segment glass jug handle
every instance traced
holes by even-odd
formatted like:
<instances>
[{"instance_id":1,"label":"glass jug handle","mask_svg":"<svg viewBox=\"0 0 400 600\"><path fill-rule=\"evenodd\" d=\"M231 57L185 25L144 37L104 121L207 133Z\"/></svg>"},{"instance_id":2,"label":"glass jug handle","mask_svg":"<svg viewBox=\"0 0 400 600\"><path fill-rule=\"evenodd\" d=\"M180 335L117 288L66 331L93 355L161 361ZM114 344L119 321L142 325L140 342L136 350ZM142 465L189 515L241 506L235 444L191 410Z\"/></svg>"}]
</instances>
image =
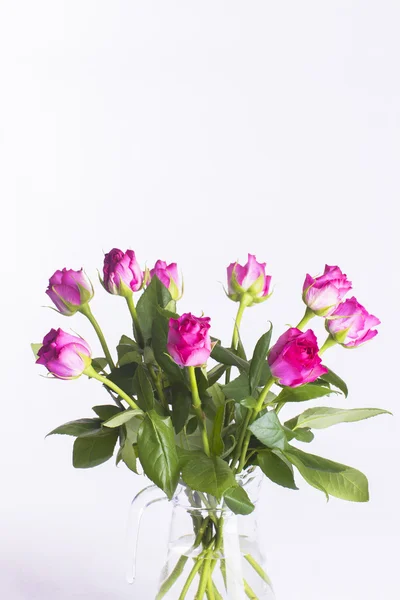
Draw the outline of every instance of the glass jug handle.
<instances>
[{"instance_id":1,"label":"glass jug handle","mask_svg":"<svg viewBox=\"0 0 400 600\"><path fill-rule=\"evenodd\" d=\"M161 501L167 500L167 496L162 494L161 490L155 485L150 485L139 492L133 499L129 512L128 519L126 544L127 550L126 578L129 584L133 584L136 576L136 562L140 528L141 520L145 510L150 506Z\"/></svg>"}]
</instances>

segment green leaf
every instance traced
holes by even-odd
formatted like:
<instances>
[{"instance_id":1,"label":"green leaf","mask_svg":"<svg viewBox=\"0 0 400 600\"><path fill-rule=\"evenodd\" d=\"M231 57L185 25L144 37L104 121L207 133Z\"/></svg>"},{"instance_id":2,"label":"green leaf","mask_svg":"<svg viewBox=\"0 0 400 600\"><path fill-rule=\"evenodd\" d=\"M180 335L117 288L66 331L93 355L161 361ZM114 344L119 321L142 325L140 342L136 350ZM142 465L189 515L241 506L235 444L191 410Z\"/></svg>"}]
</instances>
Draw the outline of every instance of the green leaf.
<instances>
[{"instance_id":1,"label":"green leaf","mask_svg":"<svg viewBox=\"0 0 400 600\"><path fill-rule=\"evenodd\" d=\"M225 348L220 345L220 341L212 337L212 340L217 342L213 349L211 353L211 357L218 362L228 366L235 366L239 368L239 370L247 372L249 371L249 363L236 355L232 350Z\"/></svg>"},{"instance_id":2,"label":"green leaf","mask_svg":"<svg viewBox=\"0 0 400 600\"><path fill-rule=\"evenodd\" d=\"M179 462L181 470L185 464L192 460L206 456L203 450L190 450L186 448L180 446L176 446Z\"/></svg>"},{"instance_id":3,"label":"green leaf","mask_svg":"<svg viewBox=\"0 0 400 600\"><path fill-rule=\"evenodd\" d=\"M97 431L101 430L101 419L96 419L84 418L69 422L68 422L60 426L48 433L46 437L56 434L71 435L76 437L88 432L93 431Z\"/></svg>"},{"instance_id":4,"label":"green leaf","mask_svg":"<svg viewBox=\"0 0 400 600\"><path fill-rule=\"evenodd\" d=\"M252 423L248 428L256 438L269 448L278 448L282 450L287 447L287 439L283 428L275 412L273 411L268 411L263 415Z\"/></svg>"},{"instance_id":5,"label":"green leaf","mask_svg":"<svg viewBox=\"0 0 400 600\"><path fill-rule=\"evenodd\" d=\"M243 373L235 379L222 387L223 392L226 398L231 398L238 402L242 400L251 396L251 393L248 375L245 373Z\"/></svg>"},{"instance_id":6,"label":"green leaf","mask_svg":"<svg viewBox=\"0 0 400 600\"><path fill-rule=\"evenodd\" d=\"M137 394L138 404L142 410L148 412L154 408L154 394L152 386L147 374L143 365L139 364L137 367L134 378L134 386Z\"/></svg>"},{"instance_id":7,"label":"green leaf","mask_svg":"<svg viewBox=\"0 0 400 600\"><path fill-rule=\"evenodd\" d=\"M158 314L158 307L165 308L171 300L171 296L168 290L155 275L137 303L137 312L140 325L145 341L149 340L152 336L152 329L154 320Z\"/></svg>"},{"instance_id":8,"label":"green leaf","mask_svg":"<svg viewBox=\"0 0 400 600\"><path fill-rule=\"evenodd\" d=\"M265 475L272 481L280 486L295 490L298 489L294 481L293 470L292 466L285 461L285 459L280 457L271 451L262 451L257 454L257 458L258 464Z\"/></svg>"},{"instance_id":9,"label":"green leaf","mask_svg":"<svg viewBox=\"0 0 400 600\"><path fill-rule=\"evenodd\" d=\"M210 387L214 384L222 377L225 372L227 367L225 365L217 364L210 370L207 374L209 385Z\"/></svg>"},{"instance_id":10,"label":"green leaf","mask_svg":"<svg viewBox=\"0 0 400 600\"><path fill-rule=\"evenodd\" d=\"M256 344L252 360L251 361L249 375L250 388L252 395L258 386L261 378L263 368L265 363L270 344L272 332L272 323L269 330L269 331L262 335Z\"/></svg>"},{"instance_id":11,"label":"green leaf","mask_svg":"<svg viewBox=\"0 0 400 600\"><path fill-rule=\"evenodd\" d=\"M107 375L107 379L112 381L126 393L130 396L135 395L134 378L135 372L137 368L137 363L132 363L113 369L110 375Z\"/></svg>"},{"instance_id":12,"label":"green leaf","mask_svg":"<svg viewBox=\"0 0 400 600\"><path fill-rule=\"evenodd\" d=\"M128 364L135 363L142 363L142 355L135 341L135 346L122 344L121 343L117 347L118 360L118 364L120 367Z\"/></svg>"},{"instance_id":13,"label":"green leaf","mask_svg":"<svg viewBox=\"0 0 400 600\"><path fill-rule=\"evenodd\" d=\"M262 366L260 378L259 382L259 386L263 386L270 380L272 376L269 365L267 361L265 361Z\"/></svg>"},{"instance_id":14,"label":"green leaf","mask_svg":"<svg viewBox=\"0 0 400 600\"><path fill-rule=\"evenodd\" d=\"M139 430L143 419L138 416L136 418L132 418L125 423L123 427L119 431L121 436L121 431L124 432L124 437L128 440L133 444L137 444L137 439Z\"/></svg>"},{"instance_id":15,"label":"green leaf","mask_svg":"<svg viewBox=\"0 0 400 600\"><path fill-rule=\"evenodd\" d=\"M241 405L249 409L253 409L257 406L258 402L254 397L250 396L250 397L245 398L242 400L240 402Z\"/></svg>"},{"instance_id":16,"label":"green leaf","mask_svg":"<svg viewBox=\"0 0 400 600\"><path fill-rule=\"evenodd\" d=\"M246 492L243 487L237 485L228 489L224 494L224 499L226 504L232 512L236 514L247 515L254 511L254 504L250 500Z\"/></svg>"},{"instance_id":17,"label":"green leaf","mask_svg":"<svg viewBox=\"0 0 400 600\"><path fill-rule=\"evenodd\" d=\"M200 367L195 369L195 373L197 385L200 397L201 398L203 398L207 392L207 391L210 386L207 376L207 372L205 367Z\"/></svg>"},{"instance_id":18,"label":"green leaf","mask_svg":"<svg viewBox=\"0 0 400 600\"><path fill-rule=\"evenodd\" d=\"M98 405L100 406L96 406L92 407L92 409L98 416L102 421L106 421L115 415L120 413L121 409L117 406L111 405Z\"/></svg>"},{"instance_id":19,"label":"green leaf","mask_svg":"<svg viewBox=\"0 0 400 600\"><path fill-rule=\"evenodd\" d=\"M73 449L73 466L76 468L89 468L97 466L105 462L111 458L113 454L115 445L118 438L118 432L101 430L100 432L96 431L90 432L80 437L76 438Z\"/></svg>"},{"instance_id":20,"label":"green leaf","mask_svg":"<svg viewBox=\"0 0 400 600\"><path fill-rule=\"evenodd\" d=\"M301 386L294 388L287 387L283 388L276 398L276 402L300 402L309 400L317 398L328 395L334 393L338 393L325 386L319 386L312 384L306 384Z\"/></svg>"},{"instance_id":21,"label":"green leaf","mask_svg":"<svg viewBox=\"0 0 400 600\"><path fill-rule=\"evenodd\" d=\"M146 475L159 487L165 492L169 499L171 499L177 486L179 475L179 468L178 457L175 444L175 434L171 419L169 417L163 418L154 411L150 411L146 416L138 432L138 449L140 461Z\"/></svg>"},{"instance_id":22,"label":"green leaf","mask_svg":"<svg viewBox=\"0 0 400 600\"><path fill-rule=\"evenodd\" d=\"M207 389L207 394L203 398L203 408L206 415L210 420L214 420L216 416L217 412L219 408L225 405L226 398L219 383L215 383Z\"/></svg>"},{"instance_id":23,"label":"green leaf","mask_svg":"<svg viewBox=\"0 0 400 600\"><path fill-rule=\"evenodd\" d=\"M342 391L346 398L348 395L348 389L346 384L339 376L335 374L332 370L328 369L328 373L322 375L320 378L321 379L333 385Z\"/></svg>"},{"instance_id":24,"label":"green leaf","mask_svg":"<svg viewBox=\"0 0 400 600\"><path fill-rule=\"evenodd\" d=\"M93 359L92 358L91 366L99 373L104 372L108 365L108 362L106 358L102 357L98 357Z\"/></svg>"},{"instance_id":25,"label":"green leaf","mask_svg":"<svg viewBox=\"0 0 400 600\"><path fill-rule=\"evenodd\" d=\"M339 423L354 422L370 418L382 414L391 414L390 412L382 409L372 408L365 408L345 409L325 407L315 407L307 410L286 422L284 425L294 430L298 428L306 427L314 429L323 429Z\"/></svg>"},{"instance_id":26,"label":"green leaf","mask_svg":"<svg viewBox=\"0 0 400 600\"><path fill-rule=\"evenodd\" d=\"M127 440L126 440L121 450L121 458L128 468L135 473L138 474L137 465L137 456L134 445Z\"/></svg>"},{"instance_id":27,"label":"green leaf","mask_svg":"<svg viewBox=\"0 0 400 600\"><path fill-rule=\"evenodd\" d=\"M308 427L304 428L301 428L293 430L287 427L283 427L285 432L287 440L296 439L302 442L309 443L314 440L314 435Z\"/></svg>"},{"instance_id":28,"label":"green leaf","mask_svg":"<svg viewBox=\"0 0 400 600\"><path fill-rule=\"evenodd\" d=\"M198 421L197 417L192 417L188 422L186 426L186 434L188 435L192 435L196 430L198 426Z\"/></svg>"},{"instance_id":29,"label":"green leaf","mask_svg":"<svg viewBox=\"0 0 400 600\"><path fill-rule=\"evenodd\" d=\"M177 435L184 427L188 419L192 402L191 394L187 388L182 384L176 383L171 386L171 396L172 416L171 414L172 422Z\"/></svg>"},{"instance_id":30,"label":"green leaf","mask_svg":"<svg viewBox=\"0 0 400 600\"><path fill-rule=\"evenodd\" d=\"M240 334L239 330L238 333L238 341L237 354L239 358L241 358L247 362L247 358L244 346L243 345Z\"/></svg>"},{"instance_id":31,"label":"green leaf","mask_svg":"<svg viewBox=\"0 0 400 600\"><path fill-rule=\"evenodd\" d=\"M167 347L166 349L169 327L169 320L158 313L156 314L152 328L152 346L155 358L158 364L168 377L171 383L176 382L183 382L184 380L183 370L167 355Z\"/></svg>"},{"instance_id":32,"label":"green leaf","mask_svg":"<svg viewBox=\"0 0 400 600\"><path fill-rule=\"evenodd\" d=\"M225 405L218 408L213 425L211 437L211 453L217 456L221 455L224 451L224 444L222 438L222 431L224 424L225 409Z\"/></svg>"},{"instance_id":33,"label":"green leaf","mask_svg":"<svg viewBox=\"0 0 400 600\"><path fill-rule=\"evenodd\" d=\"M139 416L143 417L143 412L138 409L127 409L113 416L103 423L104 427L112 428L116 428L121 426L121 425L125 424L132 419Z\"/></svg>"},{"instance_id":34,"label":"green leaf","mask_svg":"<svg viewBox=\"0 0 400 600\"><path fill-rule=\"evenodd\" d=\"M43 343L32 343L31 346L31 348L35 357L36 361L39 358L38 353L40 349L43 345Z\"/></svg>"},{"instance_id":35,"label":"green leaf","mask_svg":"<svg viewBox=\"0 0 400 600\"><path fill-rule=\"evenodd\" d=\"M347 466L321 457L306 453L291 446L284 451L284 455L298 470L302 476L310 485L323 492L328 497L330 495L345 500L357 502L365 502L369 500L368 485L368 481L364 474L357 470Z\"/></svg>"},{"instance_id":36,"label":"green leaf","mask_svg":"<svg viewBox=\"0 0 400 600\"><path fill-rule=\"evenodd\" d=\"M218 499L222 497L225 491L236 484L235 478L233 472L225 461L218 457L207 457L204 453L202 456L198 456L194 459L188 461L183 467L182 472L182 476L186 484L193 489L210 494Z\"/></svg>"}]
</instances>

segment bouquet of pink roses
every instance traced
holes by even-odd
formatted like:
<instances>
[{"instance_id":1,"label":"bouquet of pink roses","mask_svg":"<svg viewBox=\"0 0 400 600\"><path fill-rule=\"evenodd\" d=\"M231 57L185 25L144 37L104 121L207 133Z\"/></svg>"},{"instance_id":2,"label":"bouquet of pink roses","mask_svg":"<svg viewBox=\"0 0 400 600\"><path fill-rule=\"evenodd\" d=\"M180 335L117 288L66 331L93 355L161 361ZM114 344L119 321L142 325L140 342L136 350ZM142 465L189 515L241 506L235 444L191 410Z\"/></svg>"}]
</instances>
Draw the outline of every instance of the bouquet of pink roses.
<instances>
[{"instance_id":1,"label":"bouquet of pink roses","mask_svg":"<svg viewBox=\"0 0 400 600\"><path fill-rule=\"evenodd\" d=\"M331 347L355 348L376 336L379 320L368 312L354 297L344 300L352 285L338 267L326 266L323 275L316 277L306 276L302 296L306 307L305 314L296 327L288 328L271 347L272 325L262 334L249 359L240 340L241 321L245 309L269 299L271 278L266 272L266 266L249 254L247 265L232 263L228 268L228 297L239 304L230 347L224 347L211 333L210 318L177 313L176 304L184 291L177 265L158 261L152 270L142 270L132 250L113 249L105 255L102 285L108 293L124 297L132 318L133 335L122 335L115 354L110 351L102 331L91 310L90 303L94 293L92 284L82 269L57 271L50 279L47 293L61 314L71 316L79 312L90 320L103 347L104 356L93 358L87 341L60 329L52 329L35 348L37 363L46 367L51 375L60 379L74 379L84 375L102 383L113 403L93 407L95 417L79 419L57 427L50 434L74 435L73 465L78 468L94 467L110 459L118 445L116 462L123 463L136 474L141 471L171 499L182 484L191 506L196 508L190 545L193 554L185 553L163 580L157 598L161 599L178 587L184 599L196 577L196 598L223 598L227 590L219 589L215 578L218 561L226 588L226 568L223 550L223 511L243 515L252 513L254 505L243 484L243 474L258 468L274 483L295 490L294 469L311 485L325 494L361 503L368 500L368 481L358 470L309 453L297 447L296 442L309 443L314 439L313 430L326 428L339 423L356 421L387 412L372 408L312 407L283 423L280 418L285 405L340 394L347 396L347 385L323 363L321 356ZM327 337L321 347L308 323L317 316L325 319ZM268 578L263 569L249 553L245 558L267 586ZM191 555L193 564L182 588L178 581ZM244 578L244 591L249 598L265 597L256 595ZM143 290L136 303L133 296ZM207 366L210 357L215 364Z\"/></svg>"}]
</instances>

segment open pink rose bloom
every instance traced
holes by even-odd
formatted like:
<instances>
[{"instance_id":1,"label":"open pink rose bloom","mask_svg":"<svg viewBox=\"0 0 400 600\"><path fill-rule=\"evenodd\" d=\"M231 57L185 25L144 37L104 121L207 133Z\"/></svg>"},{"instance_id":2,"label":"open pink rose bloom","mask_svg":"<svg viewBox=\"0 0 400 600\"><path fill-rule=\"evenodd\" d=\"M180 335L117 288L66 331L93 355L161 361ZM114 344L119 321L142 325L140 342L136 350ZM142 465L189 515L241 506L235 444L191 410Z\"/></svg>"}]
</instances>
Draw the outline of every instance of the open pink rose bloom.
<instances>
[{"instance_id":1,"label":"open pink rose bloom","mask_svg":"<svg viewBox=\"0 0 400 600\"><path fill-rule=\"evenodd\" d=\"M291 328L282 335L271 349L268 358L268 362L273 377L277 378L279 383L285 386L296 387L306 383L314 382L319 376L327 373L327 369L321 364L321 359L318 354L319 349L316 336L312 330L310 329L304 333L295 328Z\"/></svg>"},{"instance_id":2,"label":"open pink rose bloom","mask_svg":"<svg viewBox=\"0 0 400 600\"><path fill-rule=\"evenodd\" d=\"M169 353L177 364L182 367L187 366L200 366L206 363L211 353L211 341L209 333L210 325L210 317L195 317L190 313L186 313L177 319L170 319L167 348Z\"/></svg>"}]
</instances>

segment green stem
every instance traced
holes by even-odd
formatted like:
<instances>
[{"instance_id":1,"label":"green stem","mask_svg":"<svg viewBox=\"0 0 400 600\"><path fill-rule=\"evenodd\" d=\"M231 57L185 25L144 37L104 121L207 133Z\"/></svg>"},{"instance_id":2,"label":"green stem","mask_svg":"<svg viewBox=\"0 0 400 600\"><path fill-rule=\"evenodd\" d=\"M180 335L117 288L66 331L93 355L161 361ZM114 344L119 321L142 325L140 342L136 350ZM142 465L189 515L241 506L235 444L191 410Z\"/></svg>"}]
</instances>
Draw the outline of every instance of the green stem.
<instances>
[{"instance_id":1,"label":"green stem","mask_svg":"<svg viewBox=\"0 0 400 600\"><path fill-rule=\"evenodd\" d=\"M215 600L223 600L223 598L219 592L214 582L213 583L213 587L215 598Z\"/></svg>"},{"instance_id":2,"label":"green stem","mask_svg":"<svg viewBox=\"0 0 400 600\"><path fill-rule=\"evenodd\" d=\"M271 585L271 582L268 576L262 568L253 557L249 554L248 554L244 556L244 557L257 573L268 585Z\"/></svg>"},{"instance_id":3,"label":"green stem","mask_svg":"<svg viewBox=\"0 0 400 600\"><path fill-rule=\"evenodd\" d=\"M140 347L144 349L144 338L141 330L137 313L133 298L133 293L125 296L126 300L132 319L133 323L133 327L135 338Z\"/></svg>"},{"instance_id":4,"label":"green stem","mask_svg":"<svg viewBox=\"0 0 400 600\"><path fill-rule=\"evenodd\" d=\"M202 409L200 396L199 395L195 371L195 367L191 366L187 367L189 376L191 390L193 403L192 402L193 409L198 419L203 443L204 450L207 456L210 456L210 450L208 437L205 422L205 416Z\"/></svg>"},{"instance_id":5,"label":"green stem","mask_svg":"<svg viewBox=\"0 0 400 600\"><path fill-rule=\"evenodd\" d=\"M199 554L199 556L196 560L186 581L183 588L178 600L184 600L189 589L197 573L201 567L202 565L202 559Z\"/></svg>"},{"instance_id":6,"label":"green stem","mask_svg":"<svg viewBox=\"0 0 400 600\"><path fill-rule=\"evenodd\" d=\"M231 468L235 469L235 467L241 455L241 453L248 426L252 415L252 410L248 409L248 411L242 425L238 442L236 446L234 455L231 464ZM236 474L236 469L235 472Z\"/></svg>"},{"instance_id":7,"label":"green stem","mask_svg":"<svg viewBox=\"0 0 400 600\"><path fill-rule=\"evenodd\" d=\"M160 401L165 410L169 413L169 407L165 397L164 391L162 385L160 378L159 373L160 372L156 373L153 365L149 364L148 367L151 376L156 387L159 398Z\"/></svg>"},{"instance_id":8,"label":"green stem","mask_svg":"<svg viewBox=\"0 0 400 600\"><path fill-rule=\"evenodd\" d=\"M237 314L235 321L234 329L232 339L232 349L236 350L238 346L239 340L239 335L240 327L245 308L246 308L248 304L244 299L244 297L243 296L240 302Z\"/></svg>"},{"instance_id":9,"label":"green stem","mask_svg":"<svg viewBox=\"0 0 400 600\"><path fill-rule=\"evenodd\" d=\"M315 315L315 313L308 307L307 307L304 315L300 322L298 324L296 328L302 330Z\"/></svg>"},{"instance_id":10,"label":"green stem","mask_svg":"<svg viewBox=\"0 0 400 600\"><path fill-rule=\"evenodd\" d=\"M323 345L320 349L318 354L321 356L325 351L337 344L336 340L329 334Z\"/></svg>"},{"instance_id":11,"label":"green stem","mask_svg":"<svg viewBox=\"0 0 400 600\"><path fill-rule=\"evenodd\" d=\"M215 600L214 588L212 580L211 575L210 575L207 582L207 596L208 600Z\"/></svg>"},{"instance_id":12,"label":"green stem","mask_svg":"<svg viewBox=\"0 0 400 600\"><path fill-rule=\"evenodd\" d=\"M167 579L163 583L157 595L156 600L161 600L174 584L177 580L183 571L189 556L181 556L173 570ZM206 517L203 522L198 532L193 545L192 549L197 548L201 542L209 521L209 517Z\"/></svg>"},{"instance_id":13,"label":"green stem","mask_svg":"<svg viewBox=\"0 0 400 600\"><path fill-rule=\"evenodd\" d=\"M198 590L195 596L195 600L203 600L204 595L209 581L210 573L210 565L211 561L210 554L211 550L209 549L204 558L202 559L203 563Z\"/></svg>"},{"instance_id":14,"label":"green stem","mask_svg":"<svg viewBox=\"0 0 400 600\"><path fill-rule=\"evenodd\" d=\"M258 598L257 596L249 585L246 580L243 580L244 588L245 592L247 596L250 600L258 600Z\"/></svg>"},{"instance_id":15,"label":"green stem","mask_svg":"<svg viewBox=\"0 0 400 600\"><path fill-rule=\"evenodd\" d=\"M226 591L227 589L227 580L226 569L226 565L225 558L221 558L220 563L220 570L223 578L225 589Z\"/></svg>"},{"instance_id":16,"label":"green stem","mask_svg":"<svg viewBox=\"0 0 400 600\"><path fill-rule=\"evenodd\" d=\"M94 316L88 303L84 305L78 310L85 316L86 316L94 328L101 344L103 350L108 363L111 369L115 369L115 365L111 356L109 349L102 331L97 321Z\"/></svg>"},{"instance_id":17,"label":"green stem","mask_svg":"<svg viewBox=\"0 0 400 600\"><path fill-rule=\"evenodd\" d=\"M231 348L232 350L236 350L238 346L239 340L239 332L241 323L245 308L248 304L245 299L245 296L242 296L239 306L235 321L233 333L232 337ZM231 367L228 367L226 371L225 380L225 384L229 383L230 379L231 371Z\"/></svg>"},{"instance_id":18,"label":"green stem","mask_svg":"<svg viewBox=\"0 0 400 600\"><path fill-rule=\"evenodd\" d=\"M264 402L270 389L275 382L275 378L271 377L267 382L260 395L258 399L258 403L251 413L246 416L246 427L244 428L245 434L243 445L240 451L240 458L239 465L237 471L235 468L235 473L240 472L246 464L246 456L251 436L251 433L248 429L248 425L252 423L256 418L258 414L264 406Z\"/></svg>"},{"instance_id":19,"label":"green stem","mask_svg":"<svg viewBox=\"0 0 400 600\"><path fill-rule=\"evenodd\" d=\"M136 410L141 410L138 406L130 396L129 396L113 382L107 378L100 375L96 371L90 364L84 371L85 374L90 377L96 379L114 391L129 404L132 408Z\"/></svg>"}]
</instances>

